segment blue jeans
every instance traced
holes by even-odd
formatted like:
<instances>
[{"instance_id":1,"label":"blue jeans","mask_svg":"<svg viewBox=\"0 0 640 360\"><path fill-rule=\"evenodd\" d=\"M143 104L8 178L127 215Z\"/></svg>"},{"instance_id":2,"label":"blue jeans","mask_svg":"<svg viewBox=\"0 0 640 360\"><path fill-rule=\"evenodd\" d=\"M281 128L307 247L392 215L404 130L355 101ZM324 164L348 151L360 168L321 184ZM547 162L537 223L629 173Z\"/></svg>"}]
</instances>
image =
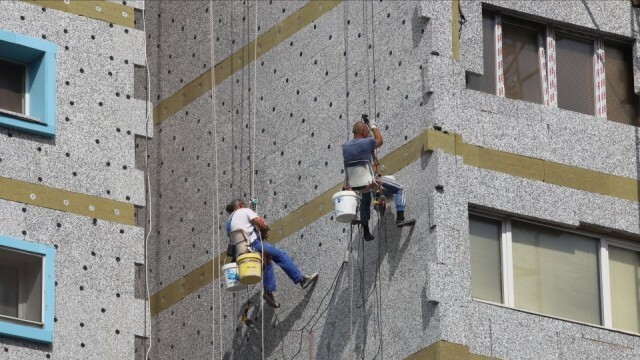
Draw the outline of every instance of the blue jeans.
<instances>
[{"instance_id":1,"label":"blue jeans","mask_svg":"<svg viewBox=\"0 0 640 360\"><path fill-rule=\"evenodd\" d=\"M405 187L399 183L382 177L382 187L384 195L389 198L395 194L396 212L404 212L406 203L405 192ZM362 224L368 224L370 217L372 196L370 190L361 195L360 208L360 219Z\"/></svg>"},{"instance_id":2,"label":"blue jeans","mask_svg":"<svg viewBox=\"0 0 640 360\"><path fill-rule=\"evenodd\" d=\"M254 251L261 253L264 249L264 253L269 255L272 261L269 263L264 271L263 278L263 284L266 291L272 292L277 290L275 273L273 264L274 262L279 265L282 269L295 284L299 283L304 277L302 273L299 269L293 262L289 255L284 251L271 244L262 242L260 239L256 239L251 245Z\"/></svg>"}]
</instances>

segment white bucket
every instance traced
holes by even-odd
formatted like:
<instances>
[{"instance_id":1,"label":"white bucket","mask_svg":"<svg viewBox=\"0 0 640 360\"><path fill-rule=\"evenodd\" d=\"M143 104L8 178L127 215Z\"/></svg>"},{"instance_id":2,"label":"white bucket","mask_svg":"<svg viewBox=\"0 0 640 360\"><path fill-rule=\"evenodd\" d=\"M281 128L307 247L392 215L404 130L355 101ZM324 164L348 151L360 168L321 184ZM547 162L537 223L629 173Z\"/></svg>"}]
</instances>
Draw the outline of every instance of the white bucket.
<instances>
[{"instance_id":1,"label":"white bucket","mask_svg":"<svg viewBox=\"0 0 640 360\"><path fill-rule=\"evenodd\" d=\"M233 263L226 264L221 267L221 272L224 277L225 281L225 286L226 290L231 291L237 291L241 290L246 289L246 285L241 283L237 263L233 262Z\"/></svg>"},{"instance_id":2,"label":"white bucket","mask_svg":"<svg viewBox=\"0 0 640 360\"><path fill-rule=\"evenodd\" d=\"M341 191L334 194L332 198L334 206L336 221L343 223L350 223L356 216L358 198L356 193L352 191Z\"/></svg>"}]
</instances>

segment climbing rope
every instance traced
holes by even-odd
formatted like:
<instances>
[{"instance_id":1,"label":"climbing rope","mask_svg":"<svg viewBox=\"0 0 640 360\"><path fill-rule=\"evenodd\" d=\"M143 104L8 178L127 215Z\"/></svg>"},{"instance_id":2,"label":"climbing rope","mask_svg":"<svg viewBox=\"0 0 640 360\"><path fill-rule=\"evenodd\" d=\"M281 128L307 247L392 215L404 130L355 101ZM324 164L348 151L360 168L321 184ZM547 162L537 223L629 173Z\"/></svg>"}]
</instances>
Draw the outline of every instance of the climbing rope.
<instances>
[{"instance_id":1,"label":"climbing rope","mask_svg":"<svg viewBox=\"0 0 640 360\"><path fill-rule=\"evenodd\" d=\"M255 194L255 180L256 174L255 170L256 134L257 110L257 70L258 18L258 1L255 1L254 10L254 53L254 60L253 58L254 70L253 74L254 76L253 87L249 86L249 91L253 91L253 104L252 102L253 114L251 136L251 152L250 163L251 172L250 177L251 181L250 190L250 195L253 203L255 200L255 210L256 214L258 210L257 208L258 204ZM264 308L264 296L265 294L264 281L261 288L260 312L261 316L261 350L262 360L265 360L265 335ZM264 244L261 244L261 258L264 273L265 264ZM249 27L249 21L247 25ZM262 241L266 239L261 239Z\"/></svg>"},{"instance_id":2,"label":"climbing rope","mask_svg":"<svg viewBox=\"0 0 640 360\"><path fill-rule=\"evenodd\" d=\"M375 46L375 24L374 17L373 2L371 5L371 22L372 42L371 46L372 52L373 77L373 94L374 118L378 120L379 116L377 110L377 95L376 86L377 80L376 69Z\"/></svg>"},{"instance_id":3,"label":"climbing rope","mask_svg":"<svg viewBox=\"0 0 640 360\"><path fill-rule=\"evenodd\" d=\"M381 258L380 246L382 239L382 233L384 229L385 248L386 250L387 238L387 230L386 226L382 226L385 224L385 214L386 206L382 205L378 212L378 219L377 264L374 290L376 288L376 312L378 317L377 320L379 343L378 351L373 359L376 359L379 353L384 360L383 335L381 319L382 299L382 292L380 276ZM372 53L373 77L373 97L374 115L377 120L379 116L377 109L377 80L376 67L375 44L375 26L373 5L372 3L370 13L371 19L372 45L371 43ZM382 172L382 171L377 158L377 150L374 154L375 161L378 162L378 171Z\"/></svg>"},{"instance_id":4,"label":"climbing rope","mask_svg":"<svg viewBox=\"0 0 640 360\"><path fill-rule=\"evenodd\" d=\"M213 187L215 200L212 206L212 249L215 245L216 250L216 254L220 254L220 237L218 212L220 208L219 199L218 167L219 167L218 155L217 114L216 103L217 93L216 89L215 58L215 44L214 35L215 29L213 15L214 11L213 0L209 0L209 7L210 33L210 57L211 87L212 90L211 99L213 127L213 131L212 135L213 139L212 143L214 160L214 183ZM222 337L222 288L218 288L218 327L219 349L220 360L223 358ZM214 344L216 337L215 313L212 320L212 337L214 341L212 341L212 358L215 360L215 348ZM215 296L217 284L213 282L213 308L215 308ZM221 260L219 255L216 262L213 266L217 266L217 270L221 268ZM218 277L220 284L223 277ZM216 269L212 269L214 274Z\"/></svg>"},{"instance_id":5,"label":"climbing rope","mask_svg":"<svg viewBox=\"0 0 640 360\"><path fill-rule=\"evenodd\" d=\"M146 0L142 10L142 20L143 32L145 41L144 46L145 60L146 80L146 104L145 109L146 113L145 130L145 176L147 191L147 210L145 220L146 233L144 243L144 248L145 264L144 268L145 274L145 290L146 294L145 309L145 332L149 341L149 345L145 353L145 360L149 359L149 355L152 345L152 325L149 299L150 299L148 259L148 245L151 233L153 228L151 220L152 212L152 202L150 177L148 164L149 160L148 150L149 146L149 135L150 121L152 112L149 108L149 102L151 97L150 76L149 64L147 51L146 14Z\"/></svg>"},{"instance_id":6,"label":"climbing rope","mask_svg":"<svg viewBox=\"0 0 640 360\"><path fill-rule=\"evenodd\" d=\"M343 37L345 65L345 120L347 137L345 141L349 141L351 133L350 125L349 106L349 58L348 35L348 20L349 22L348 13L348 2L344 2L343 9L344 7L343 33Z\"/></svg>"},{"instance_id":7,"label":"climbing rope","mask_svg":"<svg viewBox=\"0 0 640 360\"><path fill-rule=\"evenodd\" d=\"M368 20L366 15L367 13L366 8L367 0L362 0L363 27L363 31L366 37L365 49L365 53L367 77L367 88L368 98L367 96L368 114L372 113L371 112L371 83L370 72L369 47L369 43L368 24L367 26Z\"/></svg>"}]
</instances>

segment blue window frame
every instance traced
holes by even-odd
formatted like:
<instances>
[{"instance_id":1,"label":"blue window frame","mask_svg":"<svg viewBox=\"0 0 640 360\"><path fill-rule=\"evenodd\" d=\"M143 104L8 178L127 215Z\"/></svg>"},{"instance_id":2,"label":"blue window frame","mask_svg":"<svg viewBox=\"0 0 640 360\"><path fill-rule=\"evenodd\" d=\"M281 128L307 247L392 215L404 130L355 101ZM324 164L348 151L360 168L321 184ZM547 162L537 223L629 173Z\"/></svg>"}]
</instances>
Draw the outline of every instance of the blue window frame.
<instances>
[{"instance_id":1,"label":"blue window frame","mask_svg":"<svg viewBox=\"0 0 640 360\"><path fill-rule=\"evenodd\" d=\"M0 108L0 125L46 136L54 136L56 131L56 60L57 46L51 42L6 31L0 29L0 60L24 65L25 71L25 103L23 112L8 111Z\"/></svg>"},{"instance_id":2,"label":"blue window frame","mask_svg":"<svg viewBox=\"0 0 640 360\"><path fill-rule=\"evenodd\" d=\"M4 272L0 276L0 335L14 337L46 343L53 343L54 323L55 287L55 256L56 250L51 246L24 241L0 235L0 266Z\"/></svg>"}]
</instances>

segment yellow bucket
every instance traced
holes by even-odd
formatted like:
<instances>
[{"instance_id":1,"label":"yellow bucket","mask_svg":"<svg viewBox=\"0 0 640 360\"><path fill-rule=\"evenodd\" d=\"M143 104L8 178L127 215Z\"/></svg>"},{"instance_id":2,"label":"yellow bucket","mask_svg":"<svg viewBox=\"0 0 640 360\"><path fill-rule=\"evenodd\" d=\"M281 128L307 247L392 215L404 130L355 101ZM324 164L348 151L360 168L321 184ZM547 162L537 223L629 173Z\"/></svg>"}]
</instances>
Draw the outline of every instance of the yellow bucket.
<instances>
[{"instance_id":1,"label":"yellow bucket","mask_svg":"<svg viewBox=\"0 0 640 360\"><path fill-rule=\"evenodd\" d=\"M254 253L245 253L247 254L240 255L237 259L238 268L239 270L240 282L244 284L253 284L257 283L261 280L262 272L262 263L260 254Z\"/></svg>"}]
</instances>

